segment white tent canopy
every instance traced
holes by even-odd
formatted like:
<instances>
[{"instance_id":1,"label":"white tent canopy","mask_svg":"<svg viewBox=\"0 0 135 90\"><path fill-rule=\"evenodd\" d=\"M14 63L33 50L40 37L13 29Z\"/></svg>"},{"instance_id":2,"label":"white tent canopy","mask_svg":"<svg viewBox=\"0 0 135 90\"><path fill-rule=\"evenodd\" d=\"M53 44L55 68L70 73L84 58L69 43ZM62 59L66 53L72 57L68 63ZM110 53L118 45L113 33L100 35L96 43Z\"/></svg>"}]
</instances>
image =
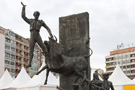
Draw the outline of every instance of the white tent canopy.
<instances>
[{"instance_id":1,"label":"white tent canopy","mask_svg":"<svg viewBox=\"0 0 135 90\"><path fill-rule=\"evenodd\" d=\"M31 87L40 86L44 85L44 84L46 77L46 70L42 71L39 75L34 75L32 79L25 84L24 83L21 87L20 85L20 88L27 87ZM55 85L55 86L59 84L59 79L56 79L54 75L50 72L49 74L48 81L47 85ZM45 65L44 61L43 63L39 70L43 69L41 68L45 66Z\"/></svg>"},{"instance_id":2,"label":"white tent canopy","mask_svg":"<svg viewBox=\"0 0 135 90\"><path fill-rule=\"evenodd\" d=\"M30 80L31 80L30 76L29 76L24 68L23 66L20 72L14 81L10 84L8 88L16 88L25 83L29 81Z\"/></svg>"},{"instance_id":3,"label":"white tent canopy","mask_svg":"<svg viewBox=\"0 0 135 90\"><path fill-rule=\"evenodd\" d=\"M6 70L0 80L0 89L6 88L7 86L13 82L13 80L11 76L7 70Z\"/></svg>"},{"instance_id":4,"label":"white tent canopy","mask_svg":"<svg viewBox=\"0 0 135 90\"><path fill-rule=\"evenodd\" d=\"M117 64L115 69L109 78L109 82L110 80L113 84L114 85L123 85L128 82L131 81L124 73L119 66L119 64L118 66Z\"/></svg>"},{"instance_id":5,"label":"white tent canopy","mask_svg":"<svg viewBox=\"0 0 135 90\"><path fill-rule=\"evenodd\" d=\"M135 85L135 77L134 79L124 84L127 85Z\"/></svg>"},{"instance_id":6,"label":"white tent canopy","mask_svg":"<svg viewBox=\"0 0 135 90\"><path fill-rule=\"evenodd\" d=\"M124 90L124 84L130 81L131 81L124 73L119 66L120 65L116 65L116 67L112 74L109 78L109 82L110 81L113 83L114 87L115 90Z\"/></svg>"},{"instance_id":7,"label":"white tent canopy","mask_svg":"<svg viewBox=\"0 0 135 90\"><path fill-rule=\"evenodd\" d=\"M50 86L55 85L59 86L59 76L57 79L52 73L51 71L48 78L48 83L47 81L48 85L52 85Z\"/></svg>"}]
</instances>

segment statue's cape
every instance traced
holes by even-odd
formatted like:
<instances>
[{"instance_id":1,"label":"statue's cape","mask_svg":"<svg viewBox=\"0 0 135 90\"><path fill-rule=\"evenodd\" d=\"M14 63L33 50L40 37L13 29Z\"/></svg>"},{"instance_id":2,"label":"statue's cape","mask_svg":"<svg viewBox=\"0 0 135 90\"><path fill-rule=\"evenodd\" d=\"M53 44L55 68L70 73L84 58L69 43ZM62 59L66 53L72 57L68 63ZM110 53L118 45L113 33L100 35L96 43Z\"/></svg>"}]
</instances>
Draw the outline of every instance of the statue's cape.
<instances>
[{"instance_id":1,"label":"statue's cape","mask_svg":"<svg viewBox=\"0 0 135 90\"><path fill-rule=\"evenodd\" d=\"M49 50L50 56L50 60L48 62L50 66L50 68L55 69L61 68L63 66L64 62L61 57L62 52L63 54L64 49L61 45L54 40L50 38L49 41L49 48L50 46Z\"/></svg>"}]
</instances>

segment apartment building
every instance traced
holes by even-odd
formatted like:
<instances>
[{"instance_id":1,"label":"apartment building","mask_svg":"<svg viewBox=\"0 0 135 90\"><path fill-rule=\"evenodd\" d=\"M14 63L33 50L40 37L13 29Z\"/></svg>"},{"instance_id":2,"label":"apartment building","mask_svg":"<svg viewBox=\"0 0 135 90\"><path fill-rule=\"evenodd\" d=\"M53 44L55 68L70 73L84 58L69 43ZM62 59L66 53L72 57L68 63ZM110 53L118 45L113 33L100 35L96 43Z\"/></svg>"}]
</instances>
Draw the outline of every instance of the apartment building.
<instances>
[{"instance_id":1,"label":"apartment building","mask_svg":"<svg viewBox=\"0 0 135 90\"><path fill-rule=\"evenodd\" d=\"M114 71L116 64L119 64L120 67L127 76L132 79L135 78L135 47L129 47L127 48L119 49L111 51L110 50L110 55L105 57L106 61L106 72L110 73L110 74Z\"/></svg>"},{"instance_id":2,"label":"apartment building","mask_svg":"<svg viewBox=\"0 0 135 90\"><path fill-rule=\"evenodd\" d=\"M10 73L12 77L16 77L20 71L23 65L25 68L28 63L29 55L29 40L24 38L24 37L21 36L8 29L6 29L2 27L0 27L0 43L1 41L0 50L1 48L0 53L1 54L0 61L0 78L3 73L5 69L9 69L8 70ZM30 68L26 68L27 73L32 77L37 71L41 65L41 59L44 59L42 58L44 57L41 58L42 54L40 53L42 52L39 46L36 43L34 51L34 55L32 63L32 67Z\"/></svg>"}]
</instances>

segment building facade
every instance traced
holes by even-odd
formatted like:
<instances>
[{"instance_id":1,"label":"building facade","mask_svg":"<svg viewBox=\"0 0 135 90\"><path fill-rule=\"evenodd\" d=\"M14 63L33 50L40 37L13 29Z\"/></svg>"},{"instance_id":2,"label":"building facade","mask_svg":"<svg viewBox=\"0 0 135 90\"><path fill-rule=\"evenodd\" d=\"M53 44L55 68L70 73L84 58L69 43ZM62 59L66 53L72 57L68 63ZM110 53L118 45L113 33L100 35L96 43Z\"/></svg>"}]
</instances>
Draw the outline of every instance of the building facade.
<instances>
[{"instance_id":1,"label":"building facade","mask_svg":"<svg viewBox=\"0 0 135 90\"><path fill-rule=\"evenodd\" d=\"M10 73L13 78L17 76L20 71L22 67L22 66L26 67L27 63L28 65L29 53L29 40L24 38L21 36L8 29L6 29L2 27L0 27L0 43L1 41L0 50L1 48L0 53L1 54L0 61L0 78L6 68ZM41 65L41 58L42 60L41 56L42 56L41 52L42 52L39 46L36 43L34 51L34 55L32 63L32 67L30 68L24 68L26 69L27 73L32 77L37 71Z\"/></svg>"},{"instance_id":2,"label":"building facade","mask_svg":"<svg viewBox=\"0 0 135 90\"><path fill-rule=\"evenodd\" d=\"M106 61L106 72L111 74L114 70L116 65L116 64L120 64L119 65L122 70L128 77L132 79L135 78L135 47L129 47L127 48L119 49L112 51L110 51L110 55L105 57Z\"/></svg>"}]
</instances>

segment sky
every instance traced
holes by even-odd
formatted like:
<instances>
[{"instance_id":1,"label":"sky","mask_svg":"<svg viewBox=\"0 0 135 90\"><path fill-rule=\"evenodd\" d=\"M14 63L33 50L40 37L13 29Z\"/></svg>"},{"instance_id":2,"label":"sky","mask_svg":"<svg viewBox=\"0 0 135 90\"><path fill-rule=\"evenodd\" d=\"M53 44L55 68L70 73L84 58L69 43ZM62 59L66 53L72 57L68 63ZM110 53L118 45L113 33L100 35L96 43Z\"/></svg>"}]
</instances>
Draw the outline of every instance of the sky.
<instances>
[{"instance_id":1,"label":"sky","mask_svg":"<svg viewBox=\"0 0 135 90\"><path fill-rule=\"evenodd\" d=\"M30 38L29 25L25 23L21 17L21 14L22 6L20 2L22 2L26 5L26 16L29 18L33 18L33 12L35 11L39 11L40 13L40 18L38 19L42 19L50 28L53 34L59 37L59 17L67 16L70 15L84 12L88 12L89 13L90 31L90 46L93 50L93 54L90 58L90 66L93 68L100 68L104 70L105 70L105 56L108 56L110 51L117 49L117 45L123 43L125 47L126 46L134 46L135 38L135 10L135 0L0 0L0 26L5 27L3 28L9 29L22 36L26 38ZM41 27L40 33L43 40L48 40L49 35L45 29Z\"/></svg>"}]
</instances>

